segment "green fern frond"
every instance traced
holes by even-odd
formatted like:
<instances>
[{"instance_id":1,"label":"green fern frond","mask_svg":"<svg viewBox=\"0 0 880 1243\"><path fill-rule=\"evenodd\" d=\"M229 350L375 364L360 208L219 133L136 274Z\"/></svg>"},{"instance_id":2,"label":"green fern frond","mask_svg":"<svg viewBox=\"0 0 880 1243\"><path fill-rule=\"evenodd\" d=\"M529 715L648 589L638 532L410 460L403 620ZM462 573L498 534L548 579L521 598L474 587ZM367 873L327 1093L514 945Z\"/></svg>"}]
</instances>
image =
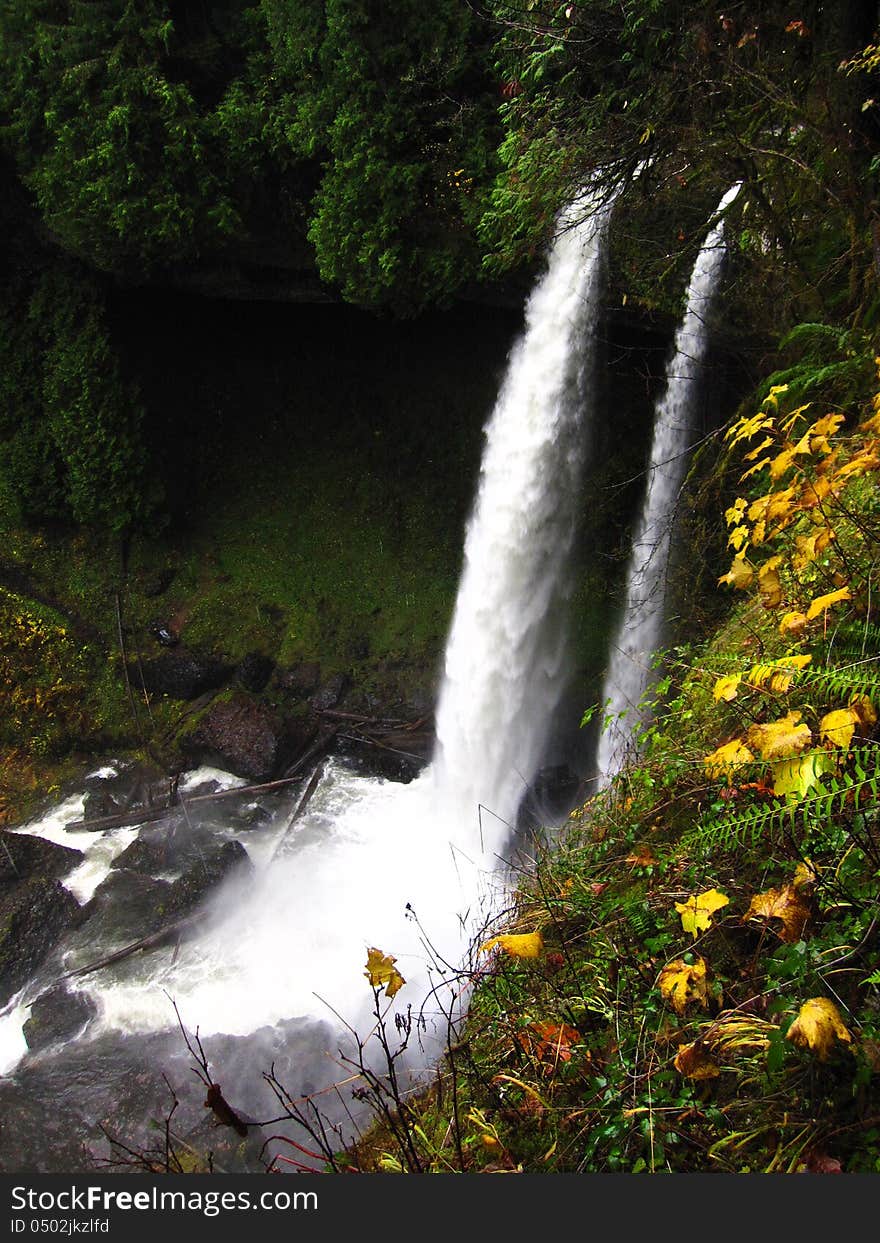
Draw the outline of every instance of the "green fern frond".
<instances>
[{"instance_id":1,"label":"green fern frond","mask_svg":"<svg viewBox=\"0 0 880 1243\"><path fill-rule=\"evenodd\" d=\"M832 825L846 813L855 812L880 803L880 748L873 745L851 749L847 754L849 767L845 773L823 776L821 783L802 799L795 801L780 800L772 803L736 805L729 803L723 812L708 815L683 838L682 845L689 854L698 858L720 851L728 852L755 848L758 844L783 833L801 839L809 834L825 835L826 827Z\"/></svg>"}]
</instances>

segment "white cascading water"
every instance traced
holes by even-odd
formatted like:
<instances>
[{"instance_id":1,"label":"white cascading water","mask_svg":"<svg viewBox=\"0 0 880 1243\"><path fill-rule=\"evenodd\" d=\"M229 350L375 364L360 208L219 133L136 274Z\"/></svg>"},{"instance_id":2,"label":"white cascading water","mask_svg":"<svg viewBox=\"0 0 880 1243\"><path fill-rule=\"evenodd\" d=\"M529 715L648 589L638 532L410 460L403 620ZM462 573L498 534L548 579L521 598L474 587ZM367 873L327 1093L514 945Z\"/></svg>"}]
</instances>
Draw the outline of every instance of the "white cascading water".
<instances>
[{"instance_id":1,"label":"white cascading water","mask_svg":"<svg viewBox=\"0 0 880 1243\"><path fill-rule=\"evenodd\" d=\"M217 893L206 929L174 955L158 950L71 982L97 999L100 1019L88 1032L140 1033L174 1028L172 997L189 1029L244 1037L264 1028L267 1064L273 1053L270 1028L299 1015L341 1030L339 1016L359 1032L370 1030L373 999L363 975L369 946L394 956L408 986L397 998L418 1010L447 964L461 965L472 940L508 885L501 863L521 798L537 770L553 712L563 688L565 567L573 541L584 445L594 324L599 304L602 245L610 208L584 199L563 216L545 274L528 300L525 331L511 354L508 371L489 424L478 496L466 536L465 563L449 639L437 720L437 748L433 763L408 786L357 776L331 760L304 816L286 833L287 813L264 834L259 853L253 832L241 838L257 866L257 875L244 889L232 883ZM22 994L17 1001L18 1030L29 999ZM63 818L76 819L82 803L75 799ZM326 1082L341 1075L336 1065L327 1068Z\"/></svg>"},{"instance_id":2,"label":"white cascading water","mask_svg":"<svg viewBox=\"0 0 880 1243\"><path fill-rule=\"evenodd\" d=\"M707 236L696 259L687 293L685 313L675 338L665 391L656 408L647 489L633 539L626 577L626 600L612 642L602 698L607 724L600 737L597 764L600 784L617 773L632 748L635 730L644 718L641 703L652 682L654 656L662 644L666 615L666 577L676 504L693 438L698 395L709 338L708 316L719 281L725 256L724 213L741 188L737 183L724 195L717 209L718 220Z\"/></svg>"}]
</instances>

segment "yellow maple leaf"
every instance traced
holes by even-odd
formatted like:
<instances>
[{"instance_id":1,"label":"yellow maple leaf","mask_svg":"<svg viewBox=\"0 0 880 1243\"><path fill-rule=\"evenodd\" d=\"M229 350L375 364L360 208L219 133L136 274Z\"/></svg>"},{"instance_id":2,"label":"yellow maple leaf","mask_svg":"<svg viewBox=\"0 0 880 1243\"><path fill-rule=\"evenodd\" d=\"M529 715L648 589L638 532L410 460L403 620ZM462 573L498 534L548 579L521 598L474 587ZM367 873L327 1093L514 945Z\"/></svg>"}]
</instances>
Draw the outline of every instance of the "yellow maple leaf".
<instances>
[{"instance_id":1,"label":"yellow maple leaf","mask_svg":"<svg viewBox=\"0 0 880 1243\"><path fill-rule=\"evenodd\" d=\"M827 547L834 537L834 532L829 526L823 526L811 535L805 536L797 536L795 542L796 550L792 559L792 563L795 569L799 570L804 568L818 557Z\"/></svg>"},{"instance_id":2,"label":"yellow maple leaf","mask_svg":"<svg viewBox=\"0 0 880 1243\"><path fill-rule=\"evenodd\" d=\"M877 469L880 464L880 456L869 448L854 457L837 471L835 477L836 481L844 481Z\"/></svg>"},{"instance_id":3,"label":"yellow maple leaf","mask_svg":"<svg viewBox=\"0 0 880 1243\"><path fill-rule=\"evenodd\" d=\"M698 1040L689 1044L681 1046L674 1060L675 1069L685 1077L695 1080L703 1080L717 1077L722 1072L704 1043Z\"/></svg>"},{"instance_id":4,"label":"yellow maple leaf","mask_svg":"<svg viewBox=\"0 0 880 1243\"><path fill-rule=\"evenodd\" d=\"M744 525L739 525L732 530L728 539L728 546L733 548L737 553L749 542L750 532L748 526Z\"/></svg>"},{"instance_id":5,"label":"yellow maple leaf","mask_svg":"<svg viewBox=\"0 0 880 1243\"><path fill-rule=\"evenodd\" d=\"M844 587L837 590L815 598L810 604L807 610L807 620L812 620L838 602L851 600L851 593L849 587Z\"/></svg>"},{"instance_id":6,"label":"yellow maple leaf","mask_svg":"<svg viewBox=\"0 0 880 1243\"><path fill-rule=\"evenodd\" d=\"M874 726L877 722L877 712L871 700L865 696L855 696L851 701L851 707L857 712L861 724L865 727Z\"/></svg>"},{"instance_id":7,"label":"yellow maple leaf","mask_svg":"<svg viewBox=\"0 0 880 1243\"><path fill-rule=\"evenodd\" d=\"M774 445L774 441L772 437L766 436L759 445L744 454L744 460L750 461L754 461L768 448ZM743 501L743 512L745 509L747 502Z\"/></svg>"},{"instance_id":8,"label":"yellow maple leaf","mask_svg":"<svg viewBox=\"0 0 880 1243\"><path fill-rule=\"evenodd\" d=\"M742 922L779 920L782 927L775 929L782 942L794 943L800 940L811 914L810 906L804 895L802 888L793 884L786 884L779 889L773 888L752 897L748 910L742 918Z\"/></svg>"},{"instance_id":9,"label":"yellow maple leaf","mask_svg":"<svg viewBox=\"0 0 880 1243\"><path fill-rule=\"evenodd\" d=\"M821 505L824 500L833 492L832 482L827 477L821 477L805 484L799 501L801 510L809 510Z\"/></svg>"},{"instance_id":10,"label":"yellow maple leaf","mask_svg":"<svg viewBox=\"0 0 880 1243\"><path fill-rule=\"evenodd\" d=\"M651 849L651 847L645 844L641 844L627 856L625 862L633 866L637 866L646 867L655 865L657 861Z\"/></svg>"},{"instance_id":11,"label":"yellow maple leaf","mask_svg":"<svg viewBox=\"0 0 880 1243\"><path fill-rule=\"evenodd\" d=\"M804 613L797 611L792 611L785 614L779 624L779 633L784 636L797 637L803 633L807 625L807 618Z\"/></svg>"},{"instance_id":12,"label":"yellow maple leaf","mask_svg":"<svg viewBox=\"0 0 880 1243\"><path fill-rule=\"evenodd\" d=\"M798 863L792 882L793 886L798 889L807 890L814 888L818 878L818 872L810 859L806 859Z\"/></svg>"},{"instance_id":13,"label":"yellow maple leaf","mask_svg":"<svg viewBox=\"0 0 880 1243\"><path fill-rule=\"evenodd\" d=\"M659 977L659 987L664 1000L671 1004L679 1015L683 1015L688 1004L693 1001L704 1007L708 1001L708 988L706 976L707 964L702 957L697 956L694 964L688 964L682 959L676 959L666 965L662 970Z\"/></svg>"},{"instance_id":14,"label":"yellow maple leaf","mask_svg":"<svg viewBox=\"0 0 880 1243\"><path fill-rule=\"evenodd\" d=\"M812 658L809 654L798 655L791 654L775 661L761 663L753 666L748 676L749 684L759 689L766 687L782 694L789 689L794 678L795 672L804 668L811 662Z\"/></svg>"},{"instance_id":15,"label":"yellow maple leaf","mask_svg":"<svg viewBox=\"0 0 880 1243\"><path fill-rule=\"evenodd\" d=\"M491 938L479 946L478 952L488 951L496 946L515 957L522 958L538 958L543 950L543 938L539 929L530 933L522 934L504 934Z\"/></svg>"},{"instance_id":16,"label":"yellow maple leaf","mask_svg":"<svg viewBox=\"0 0 880 1243\"><path fill-rule=\"evenodd\" d=\"M385 986L385 992L388 997L393 997L406 982L395 966L396 958L385 954L375 946L368 949L368 958L364 974L374 988Z\"/></svg>"},{"instance_id":17,"label":"yellow maple leaf","mask_svg":"<svg viewBox=\"0 0 880 1243\"><path fill-rule=\"evenodd\" d=\"M729 903L729 898L716 889L712 889L699 895L689 897L685 903L675 903L675 909L680 913L683 930L692 934L695 939L699 932L708 929L712 922L712 916L716 910L720 909Z\"/></svg>"},{"instance_id":18,"label":"yellow maple leaf","mask_svg":"<svg viewBox=\"0 0 880 1243\"><path fill-rule=\"evenodd\" d=\"M739 684L742 679L742 674L737 674L733 675L720 677L716 680L713 691L713 697L716 702L723 700L727 702L731 701L736 697Z\"/></svg>"},{"instance_id":19,"label":"yellow maple leaf","mask_svg":"<svg viewBox=\"0 0 880 1243\"><path fill-rule=\"evenodd\" d=\"M718 580L719 585L727 583L737 589L745 589L751 584L754 574L753 568L742 552L735 557L727 574L722 576Z\"/></svg>"},{"instance_id":20,"label":"yellow maple leaf","mask_svg":"<svg viewBox=\"0 0 880 1243\"><path fill-rule=\"evenodd\" d=\"M818 785L822 774L834 770L834 762L824 753L811 753L777 761L773 765L773 790L775 794L786 797L790 801L803 799L814 786Z\"/></svg>"},{"instance_id":21,"label":"yellow maple leaf","mask_svg":"<svg viewBox=\"0 0 880 1243\"><path fill-rule=\"evenodd\" d=\"M836 1006L827 998L820 997L810 999L803 1003L796 1018L789 1028L785 1038L800 1048L807 1048L818 1055L819 1060L826 1061L836 1043L852 1044L852 1036L846 1027Z\"/></svg>"},{"instance_id":22,"label":"yellow maple leaf","mask_svg":"<svg viewBox=\"0 0 880 1243\"><path fill-rule=\"evenodd\" d=\"M813 436L823 438L834 434L845 421L845 416L835 413L830 413L817 420L810 428L810 435Z\"/></svg>"},{"instance_id":23,"label":"yellow maple leaf","mask_svg":"<svg viewBox=\"0 0 880 1243\"><path fill-rule=\"evenodd\" d=\"M819 724L821 740L833 748L847 749L851 742L857 725L861 723L859 711L853 706L842 709L833 710L822 717Z\"/></svg>"},{"instance_id":24,"label":"yellow maple leaf","mask_svg":"<svg viewBox=\"0 0 880 1243\"><path fill-rule=\"evenodd\" d=\"M782 602L783 595L781 582L778 572L778 567L782 561L781 556L773 556L758 569L758 588L764 607L770 609L778 607Z\"/></svg>"},{"instance_id":25,"label":"yellow maple leaf","mask_svg":"<svg viewBox=\"0 0 880 1243\"><path fill-rule=\"evenodd\" d=\"M800 722L800 712L793 710L784 717L772 722L752 726L746 736L747 745L757 752L763 760L781 759L798 754L804 750L811 744L812 734L808 725Z\"/></svg>"},{"instance_id":26,"label":"yellow maple leaf","mask_svg":"<svg viewBox=\"0 0 880 1243\"><path fill-rule=\"evenodd\" d=\"M736 738L719 747L712 753L704 757L703 763L710 778L724 777L730 781L736 768L753 760L755 756L749 750L741 738Z\"/></svg>"},{"instance_id":27,"label":"yellow maple leaf","mask_svg":"<svg viewBox=\"0 0 880 1243\"><path fill-rule=\"evenodd\" d=\"M740 522L748 504L745 498L740 497L735 500L732 506L725 511L725 521L728 526L736 525Z\"/></svg>"}]
</instances>

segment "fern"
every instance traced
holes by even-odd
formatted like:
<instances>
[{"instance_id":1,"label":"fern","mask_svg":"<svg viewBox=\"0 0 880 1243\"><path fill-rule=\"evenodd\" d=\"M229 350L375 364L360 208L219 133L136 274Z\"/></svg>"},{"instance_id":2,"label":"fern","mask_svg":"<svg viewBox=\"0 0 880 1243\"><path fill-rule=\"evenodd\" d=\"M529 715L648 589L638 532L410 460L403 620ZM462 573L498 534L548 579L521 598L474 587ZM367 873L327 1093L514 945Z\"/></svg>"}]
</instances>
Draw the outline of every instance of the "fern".
<instances>
[{"instance_id":1,"label":"fern","mask_svg":"<svg viewBox=\"0 0 880 1243\"><path fill-rule=\"evenodd\" d=\"M683 839L683 847L697 857L704 857L719 850L732 851L755 848L762 840L786 832L792 835L814 833L824 834L825 826L835 823L845 814L880 802L880 748L873 746L852 749L849 753L851 771L841 774L824 776L821 784L801 800L727 807L723 813L709 815Z\"/></svg>"},{"instance_id":2,"label":"fern","mask_svg":"<svg viewBox=\"0 0 880 1243\"><path fill-rule=\"evenodd\" d=\"M863 333L820 323L802 323L794 327L780 342L780 349L794 348L800 351L799 361L768 376L762 388L762 396L766 397L772 387L786 384L792 397L800 397L816 391L832 392L845 401L861 391L873 378L873 352L868 338Z\"/></svg>"},{"instance_id":3,"label":"fern","mask_svg":"<svg viewBox=\"0 0 880 1243\"><path fill-rule=\"evenodd\" d=\"M872 657L861 666L851 664L841 668L816 667L799 670L793 675L793 684L821 690L824 698L828 703L848 701L857 696L868 698L875 706L880 705L880 672L876 663L880 658Z\"/></svg>"}]
</instances>

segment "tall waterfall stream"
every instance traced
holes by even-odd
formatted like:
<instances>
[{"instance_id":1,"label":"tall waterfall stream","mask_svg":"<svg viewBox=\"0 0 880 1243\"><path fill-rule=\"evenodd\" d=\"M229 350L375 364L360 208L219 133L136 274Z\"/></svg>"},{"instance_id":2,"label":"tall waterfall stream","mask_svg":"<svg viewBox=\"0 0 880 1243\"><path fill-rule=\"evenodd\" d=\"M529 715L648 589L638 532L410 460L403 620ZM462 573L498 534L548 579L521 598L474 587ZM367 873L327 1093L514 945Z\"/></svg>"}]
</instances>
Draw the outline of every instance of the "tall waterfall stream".
<instances>
[{"instance_id":1,"label":"tall waterfall stream","mask_svg":"<svg viewBox=\"0 0 880 1243\"><path fill-rule=\"evenodd\" d=\"M725 253L723 235L725 210L740 191L737 183L726 193L717 207L717 223L711 228L697 256L687 292L685 312L675 338L664 392L657 405L646 490L633 537L626 577L626 598L611 645L602 700L609 723L600 737L597 766L601 781L619 770L633 744L634 731L642 719L641 702L652 681L654 657L662 643L666 622L666 578L678 495L685 476L689 450L696 436L696 416L710 337L709 316L723 268Z\"/></svg>"}]
</instances>

